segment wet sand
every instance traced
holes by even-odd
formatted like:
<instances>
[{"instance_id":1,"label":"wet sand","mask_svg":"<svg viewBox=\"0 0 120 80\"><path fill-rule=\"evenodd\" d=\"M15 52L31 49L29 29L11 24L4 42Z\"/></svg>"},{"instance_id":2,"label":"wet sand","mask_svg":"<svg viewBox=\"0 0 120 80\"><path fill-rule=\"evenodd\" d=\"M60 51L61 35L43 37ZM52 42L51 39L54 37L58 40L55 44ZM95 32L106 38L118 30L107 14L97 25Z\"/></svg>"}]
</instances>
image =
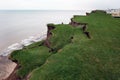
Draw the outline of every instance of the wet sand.
<instances>
[{"instance_id":1,"label":"wet sand","mask_svg":"<svg viewBox=\"0 0 120 80\"><path fill-rule=\"evenodd\" d=\"M0 56L0 80L4 80L9 77L16 67L18 65L7 58L9 57L4 56L6 57Z\"/></svg>"}]
</instances>

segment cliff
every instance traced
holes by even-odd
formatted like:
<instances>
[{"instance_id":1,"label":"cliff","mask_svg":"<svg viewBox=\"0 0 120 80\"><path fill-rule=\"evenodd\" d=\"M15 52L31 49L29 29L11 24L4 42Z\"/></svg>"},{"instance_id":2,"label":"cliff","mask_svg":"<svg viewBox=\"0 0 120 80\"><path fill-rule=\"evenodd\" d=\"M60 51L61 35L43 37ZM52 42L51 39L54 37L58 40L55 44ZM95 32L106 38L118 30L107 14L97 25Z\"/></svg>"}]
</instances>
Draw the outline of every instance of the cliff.
<instances>
[{"instance_id":1,"label":"cliff","mask_svg":"<svg viewBox=\"0 0 120 80\"><path fill-rule=\"evenodd\" d=\"M49 40L51 38L52 34L51 30L52 31L55 27L54 24L48 24L47 27L48 31L47 29L47 37L44 43L44 45L48 47L49 48L51 48L50 44L51 44Z\"/></svg>"},{"instance_id":2,"label":"cliff","mask_svg":"<svg viewBox=\"0 0 120 80\"><path fill-rule=\"evenodd\" d=\"M107 14L103 11L101 11L95 10L97 11L93 11L86 16L81 16L77 15L72 18L70 24L49 24L47 25L48 29L47 36L46 40L36 43L33 44L24 48L24 49L16 51L14 51L11 55L12 60L17 60L21 67L17 71L16 75L20 77L20 80L28 79L29 80L90 80L88 79L95 80L103 79L106 80L118 80L120 72L119 73L120 67L119 61L120 55L120 49L119 51L120 45L120 38L119 34L120 26L119 28L120 23L120 19L116 19Z\"/></svg>"}]
</instances>

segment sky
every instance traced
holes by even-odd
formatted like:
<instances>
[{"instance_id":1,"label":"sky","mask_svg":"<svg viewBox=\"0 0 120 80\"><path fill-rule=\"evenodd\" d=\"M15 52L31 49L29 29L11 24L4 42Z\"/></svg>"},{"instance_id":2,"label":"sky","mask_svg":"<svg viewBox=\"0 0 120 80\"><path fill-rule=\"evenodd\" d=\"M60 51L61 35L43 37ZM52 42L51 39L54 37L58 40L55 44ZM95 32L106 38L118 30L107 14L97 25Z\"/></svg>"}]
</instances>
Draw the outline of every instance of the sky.
<instances>
[{"instance_id":1,"label":"sky","mask_svg":"<svg viewBox=\"0 0 120 80\"><path fill-rule=\"evenodd\" d=\"M120 8L120 0L0 0L0 10L85 10L100 9L113 9Z\"/></svg>"}]
</instances>

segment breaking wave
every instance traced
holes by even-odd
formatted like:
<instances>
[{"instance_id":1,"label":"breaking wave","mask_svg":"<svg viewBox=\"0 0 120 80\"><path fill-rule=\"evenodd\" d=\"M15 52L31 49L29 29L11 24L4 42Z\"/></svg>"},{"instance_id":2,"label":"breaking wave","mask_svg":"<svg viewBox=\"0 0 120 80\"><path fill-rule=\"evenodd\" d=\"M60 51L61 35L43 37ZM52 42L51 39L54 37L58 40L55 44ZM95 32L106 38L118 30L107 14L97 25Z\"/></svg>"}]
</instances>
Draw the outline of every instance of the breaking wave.
<instances>
[{"instance_id":1,"label":"breaking wave","mask_svg":"<svg viewBox=\"0 0 120 80\"><path fill-rule=\"evenodd\" d=\"M13 52L15 50L19 50L24 48L22 47L28 46L33 43L36 42L38 42L45 39L47 36L47 34L46 33L42 33L42 35L38 34L34 36L31 36L27 39L22 40L20 43L15 43L9 46L7 47L9 48L7 48L0 53L0 56L7 56Z\"/></svg>"}]
</instances>

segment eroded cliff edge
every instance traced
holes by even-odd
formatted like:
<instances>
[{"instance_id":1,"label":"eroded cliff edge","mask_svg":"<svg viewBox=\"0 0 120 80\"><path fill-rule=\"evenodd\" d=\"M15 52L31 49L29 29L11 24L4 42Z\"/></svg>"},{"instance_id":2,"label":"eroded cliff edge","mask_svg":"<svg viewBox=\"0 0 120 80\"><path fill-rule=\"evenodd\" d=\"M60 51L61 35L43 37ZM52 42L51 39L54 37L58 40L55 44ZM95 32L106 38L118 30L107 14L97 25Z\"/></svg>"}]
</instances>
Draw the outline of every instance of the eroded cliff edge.
<instances>
[{"instance_id":1,"label":"eroded cliff edge","mask_svg":"<svg viewBox=\"0 0 120 80\"><path fill-rule=\"evenodd\" d=\"M119 21L114 19L109 15L103 12L99 11L95 12L93 12L87 16L76 16L71 20L70 24L57 24L48 25L48 32L46 40L43 41L27 47L20 51L15 51L17 52L12 53L11 57L15 60L16 60L21 64L21 68L17 71L19 71L19 75L22 79L26 79L26 77L30 72L30 76L29 79L32 80L39 80L39 79L43 80L47 80L51 79L56 80L62 79L67 80L91 79L91 80L98 79L113 79L117 80L119 78L119 74L118 69L119 71L119 66L120 65L116 64L119 60L119 45L117 45L119 42L119 36L117 35L119 31L118 32L119 29L118 24L119 26ZM113 23L117 23L116 24L111 24ZM113 25L114 25L114 29L113 26ZM114 34L114 39L113 37ZM25 62L27 61L28 63Z\"/></svg>"}]
</instances>

